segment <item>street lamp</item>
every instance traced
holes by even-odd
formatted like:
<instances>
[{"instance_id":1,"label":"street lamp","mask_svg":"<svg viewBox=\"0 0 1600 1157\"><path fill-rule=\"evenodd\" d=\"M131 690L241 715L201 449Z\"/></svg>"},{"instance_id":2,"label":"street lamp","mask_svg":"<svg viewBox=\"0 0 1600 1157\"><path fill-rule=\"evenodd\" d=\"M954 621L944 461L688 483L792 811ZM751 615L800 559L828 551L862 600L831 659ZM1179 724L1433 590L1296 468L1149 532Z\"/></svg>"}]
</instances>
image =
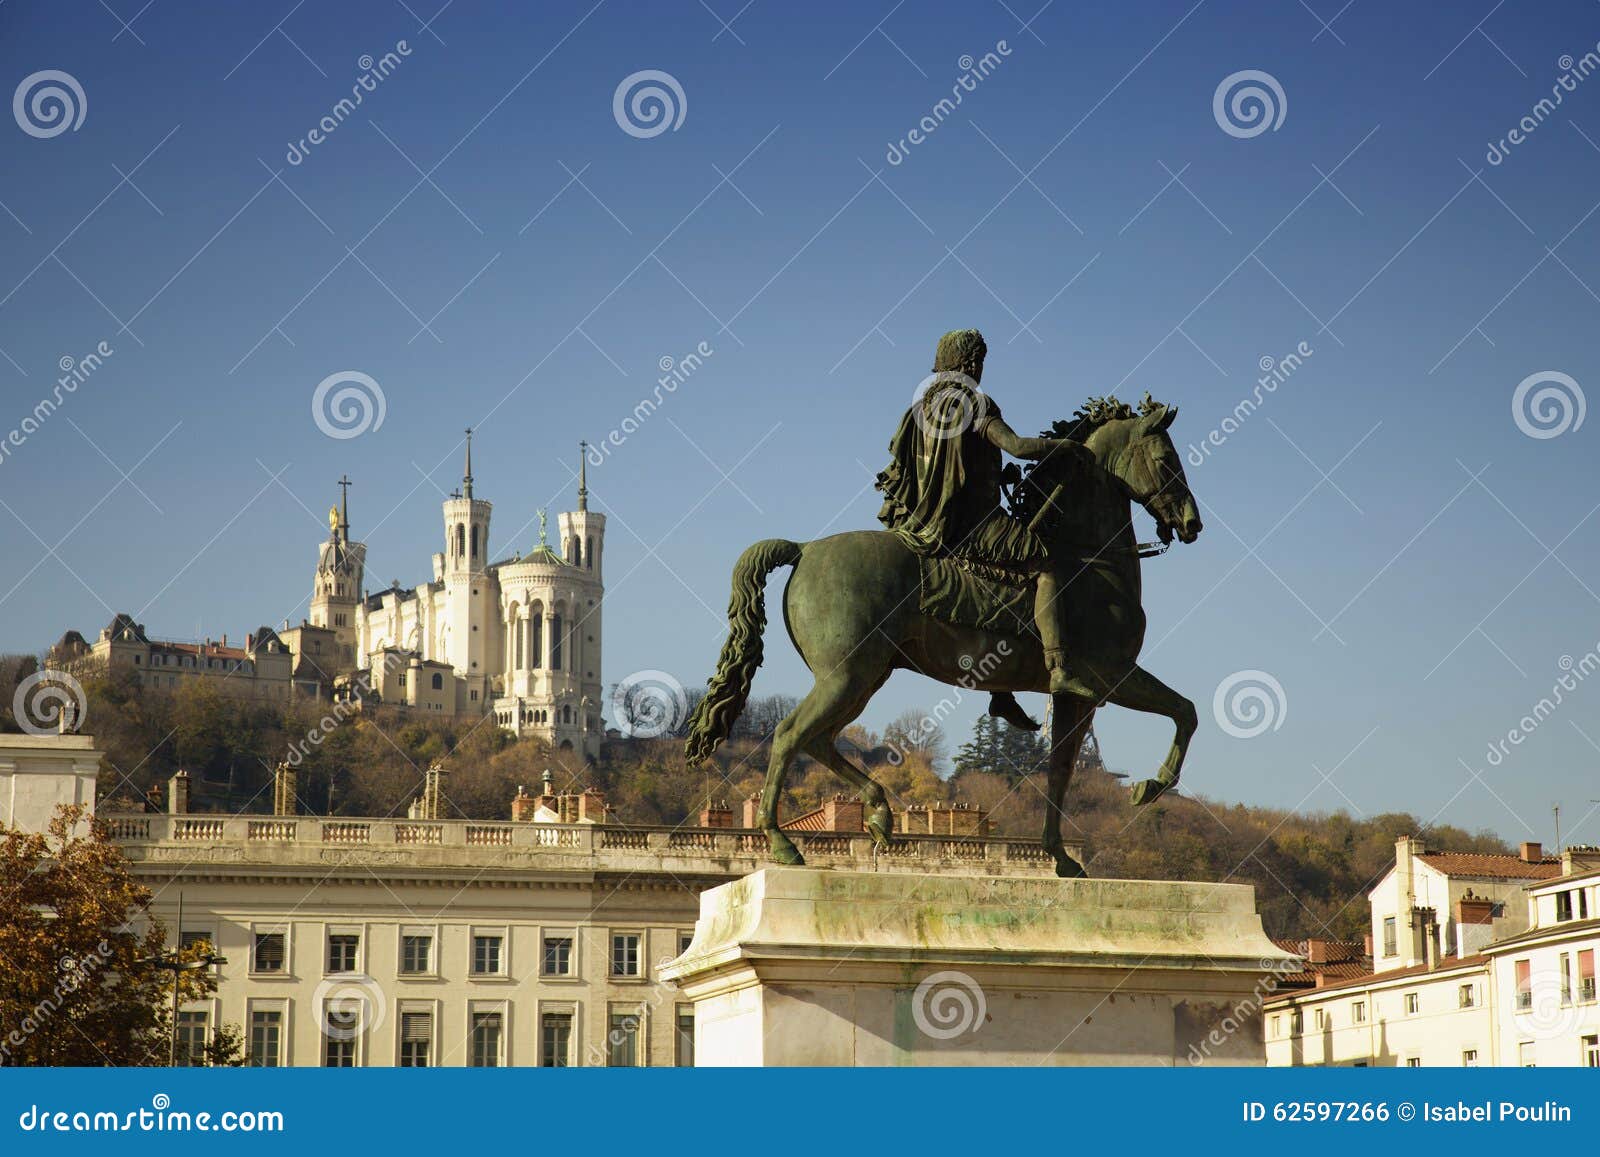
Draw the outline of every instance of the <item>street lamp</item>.
<instances>
[{"instance_id":1,"label":"street lamp","mask_svg":"<svg viewBox=\"0 0 1600 1157\"><path fill-rule=\"evenodd\" d=\"M180 891L178 902L178 911L175 947L170 953L164 952L159 956L139 959L139 963L147 967L173 973L171 1015L169 1030L169 1067L175 1067L177 1054L177 1031L179 1007L179 974L228 963L227 958L211 951L189 961L182 960L182 927L183 897Z\"/></svg>"}]
</instances>

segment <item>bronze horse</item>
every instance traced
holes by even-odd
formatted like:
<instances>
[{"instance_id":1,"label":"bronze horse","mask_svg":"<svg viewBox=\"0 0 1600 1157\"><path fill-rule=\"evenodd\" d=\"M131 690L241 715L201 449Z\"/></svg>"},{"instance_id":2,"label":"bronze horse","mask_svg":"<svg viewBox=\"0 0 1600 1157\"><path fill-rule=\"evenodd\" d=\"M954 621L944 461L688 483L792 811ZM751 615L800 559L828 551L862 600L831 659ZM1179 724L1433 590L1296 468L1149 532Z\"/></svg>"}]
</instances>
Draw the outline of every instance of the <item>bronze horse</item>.
<instances>
[{"instance_id":1,"label":"bronze horse","mask_svg":"<svg viewBox=\"0 0 1600 1157\"><path fill-rule=\"evenodd\" d=\"M846 532L804 544L773 538L748 547L733 569L728 636L707 692L690 721L687 754L695 763L713 754L742 710L762 656L765 577L780 565L794 568L784 594L784 617L791 639L815 677L814 687L776 729L758 815L775 862L802 865L800 851L778 825L777 806L787 770L798 753L815 759L858 788L868 810L867 829L878 844L888 843L894 824L884 789L836 747L836 740L897 668L915 671L947 684L988 691L1048 691L1049 677L1036 634L961 626L928 616L919 609L921 560L891 531ZM1061 844L1060 817L1076 754L1099 706L1108 703L1168 717L1176 727L1171 749L1156 775L1132 787L1132 804L1145 805L1176 784L1198 718L1192 702L1137 665L1147 622L1141 606L1140 551L1132 523L1133 502L1155 517L1164 539L1192 543L1203 527L1168 430L1177 410L1147 401L1140 414L1114 399L1096 399L1070 422L1057 423L1051 435L1082 441L1095 459L1090 467L1051 457L1030 467L1012 505L1046 539L1053 557L1077 563L1065 590L1072 689L1052 698L1053 728L1043 846L1053 857L1060 877L1086 874Z\"/></svg>"}]
</instances>

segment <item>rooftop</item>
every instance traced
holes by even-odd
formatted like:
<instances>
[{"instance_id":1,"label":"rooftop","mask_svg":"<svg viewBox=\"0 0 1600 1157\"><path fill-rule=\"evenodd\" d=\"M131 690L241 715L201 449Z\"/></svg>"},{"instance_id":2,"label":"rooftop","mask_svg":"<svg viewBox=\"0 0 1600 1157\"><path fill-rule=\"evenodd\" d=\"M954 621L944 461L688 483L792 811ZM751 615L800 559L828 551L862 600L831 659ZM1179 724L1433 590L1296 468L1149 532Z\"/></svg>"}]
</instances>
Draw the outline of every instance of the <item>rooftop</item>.
<instances>
[{"instance_id":1,"label":"rooftop","mask_svg":"<svg viewBox=\"0 0 1600 1157\"><path fill-rule=\"evenodd\" d=\"M1530 860L1510 854L1461 853L1455 852L1426 852L1418 855L1418 859L1443 873L1454 876L1511 879L1547 879L1561 875L1561 860L1557 857L1541 857Z\"/></svg>"}]
</instances>

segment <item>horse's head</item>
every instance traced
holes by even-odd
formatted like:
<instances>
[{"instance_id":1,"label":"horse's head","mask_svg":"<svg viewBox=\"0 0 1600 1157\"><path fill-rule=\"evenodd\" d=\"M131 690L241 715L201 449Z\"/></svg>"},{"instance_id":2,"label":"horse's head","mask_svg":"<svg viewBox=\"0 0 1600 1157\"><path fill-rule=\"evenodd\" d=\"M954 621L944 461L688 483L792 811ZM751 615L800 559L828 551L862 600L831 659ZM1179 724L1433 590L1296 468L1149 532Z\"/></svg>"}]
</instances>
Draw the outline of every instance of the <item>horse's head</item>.
<instances>
[{"instance_id":1,"label":"horse's head","mask_svg":"<svg viewBox=\"0 0 1600 1157\"><path fill-rule=\"evenodd\" d=\"M1148 402L1143 415L1104 422L1086 438L1085 443L1100 465L1121 482L1130 499L1142 505L1157 521L1162 539L1169 541L1173 533L1185 544L1194 542L1202 530L1202 521L1186 480L1182 460L1167 431L1177 414L1177 407Z\"/></svg>"}]
</instances>

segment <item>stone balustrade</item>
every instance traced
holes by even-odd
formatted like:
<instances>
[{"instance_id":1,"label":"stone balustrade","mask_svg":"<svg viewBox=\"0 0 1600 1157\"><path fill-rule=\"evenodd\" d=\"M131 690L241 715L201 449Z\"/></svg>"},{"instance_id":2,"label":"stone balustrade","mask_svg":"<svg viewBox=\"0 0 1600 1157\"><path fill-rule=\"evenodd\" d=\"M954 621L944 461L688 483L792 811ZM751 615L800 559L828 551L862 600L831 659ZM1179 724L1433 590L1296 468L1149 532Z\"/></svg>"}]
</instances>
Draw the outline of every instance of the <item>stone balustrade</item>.
<instances>
[{"instance_id":1,"label":"stone balustrade","mask_svg":"<svg viewBox=\"0 0 1600 1157\"><path fill-rule=\"evenodd\" d=\"M133 861L219 860L283 865L318 862L347 851L359 863L362 850L383 851L385 863L402 863L409 852L418 867L479 866L534 867L542 856L586 859L593 870L635 870L656 868L741 875L766 864L767 840L762 832L746 829L607 824L551 824L496 821L136 814L103 816L113 838ZM964 874L1041 875L1052 873L1052 862L1036 841L1022 838L899 834L887 851L875 851L867 833L793 832L789 834L813 866L905 872L953 871Z\"/></svg>"}]
</instances>

